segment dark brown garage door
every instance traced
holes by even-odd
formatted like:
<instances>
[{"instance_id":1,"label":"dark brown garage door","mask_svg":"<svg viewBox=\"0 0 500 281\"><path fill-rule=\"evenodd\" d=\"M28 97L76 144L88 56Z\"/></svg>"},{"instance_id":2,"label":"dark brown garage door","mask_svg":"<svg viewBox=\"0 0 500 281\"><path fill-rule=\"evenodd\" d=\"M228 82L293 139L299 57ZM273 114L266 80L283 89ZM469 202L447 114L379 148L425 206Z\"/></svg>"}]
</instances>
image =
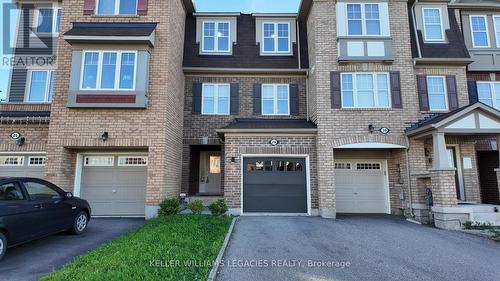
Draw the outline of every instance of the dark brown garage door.
<instances>
[{"instance_id":1,"label":"dark brown garage door","mask_svg":"<svg viewBox=\"0 0 500 281\"><path fill-rule=\"evenodd\" d=\"M495 169L499 167L499 158L498 151L478 151L477 155L478 157L481 193L482 197L482 202L486 204L500 204L499 195L499 191L496 172L495 173Z\"/></svg>"},{"instance_id":2,"label":"dark brown garage door","mask_svg":"<svg viewBox=\"0 0 500 281\"><path fill-rule=\"evenodd\" d=\"M243 211L249 213L307 213L307 195L306 168L305 159L295 158L244 158L243 197Z\"/></svg>"}]
</instances>

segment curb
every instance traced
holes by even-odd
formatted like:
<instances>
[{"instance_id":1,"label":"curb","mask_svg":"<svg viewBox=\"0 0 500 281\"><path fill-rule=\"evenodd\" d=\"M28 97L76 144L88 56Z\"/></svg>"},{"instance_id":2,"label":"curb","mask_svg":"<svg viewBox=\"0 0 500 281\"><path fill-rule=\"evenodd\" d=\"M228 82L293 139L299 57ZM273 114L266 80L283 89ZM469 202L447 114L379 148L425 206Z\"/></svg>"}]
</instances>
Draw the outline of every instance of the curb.
<instances>
[{"instance_id":1,"label":"curb","mask_svg":"<svg viewBox=\"0 0 500 281\"><path fill-rule=\"evenodd\" d=\"M232 234L235 223L238 218L237 217L233 218L233 219L229 229L227 233L222 246L218 254L211 270L207 279L207 281L213 281L216 279L218 270L228 244L230 239L231 234Z\"/></svg>"}]
</instances>

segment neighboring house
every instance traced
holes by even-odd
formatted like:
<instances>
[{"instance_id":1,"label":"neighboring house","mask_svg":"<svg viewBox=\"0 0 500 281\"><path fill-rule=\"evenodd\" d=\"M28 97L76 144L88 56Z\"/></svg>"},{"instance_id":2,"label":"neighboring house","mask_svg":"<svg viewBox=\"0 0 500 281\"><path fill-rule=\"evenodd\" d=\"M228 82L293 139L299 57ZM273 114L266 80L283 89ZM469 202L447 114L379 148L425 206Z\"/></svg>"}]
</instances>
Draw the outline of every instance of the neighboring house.
<instances>
[{"instance_id":1,"label":"neighboring house","mask_svg":"<svg viewBox=\"0 0 500 281\"><path fill-rule=\"evenodd\" d=\"M498 204L498 136L500 132L500 113L496 108L496 25L496 13L500 14L500 4L486 0L472 7L469 1L429 1L379 0L369 2L344 0L303 0L297 14L199 13L189 0L162 1L158 0L79 0L57 3L62 9L56 71L46 78L44 101L53 104L32 104L18 96L31 96L31 85L22 90L20 79L28 80L30 69L13 70L24 74L12 75L10 102L1 105L0 174L38 174L89 200L97 216L155 216L159 204L164 198L186 193L190 200L199 198L207 202L224 197L232 214L275 214L318 215L334 219L337 213L382 213L406 216L425 223L432 221L440 228L455 228L467 220L500 222L494 206L481 203ZM8 139L12 132L20 132L25 143Z\"/></svg>"}]
</instances>

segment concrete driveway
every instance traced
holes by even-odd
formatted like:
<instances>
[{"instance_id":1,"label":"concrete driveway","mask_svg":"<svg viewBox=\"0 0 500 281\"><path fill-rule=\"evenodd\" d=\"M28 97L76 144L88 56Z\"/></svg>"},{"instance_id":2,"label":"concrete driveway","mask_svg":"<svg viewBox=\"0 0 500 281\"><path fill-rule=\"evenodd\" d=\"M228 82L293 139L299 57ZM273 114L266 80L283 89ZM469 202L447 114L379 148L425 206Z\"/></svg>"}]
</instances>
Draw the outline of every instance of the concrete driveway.
<instances>
[{"instance_id":1,"label":"concrete driveway","mask_svg":"<svg viewBox=\"0 0 500 281\"><path fill-rule=\"evenodd\" d=\"M227 249L223 265L219 270L218 280L256 281L261 280L452 280L499 280L500 272L500 243L463 233L440 230L407 222L402 218L391 216L356 216L341 216L336 220L306 217L241 217L237 223Z\"/></svg>"},{"instance_id":2,"label":"concrete driveway","mask_svg":"<svg viewBox=\"0 0 500 281\"><path fill-rule=\"evenodd\" d=\"M19 281L25 281L36 280L42 276L54 270L58 269L75 258L91 250L116 237L124 234L144 224L145 219L121 219L92 219L89 224L87 231L83 234L78 236L62 233L16 247L8 249L4 258L0 263L0 280Z\"/></svg>"}]
</instances>

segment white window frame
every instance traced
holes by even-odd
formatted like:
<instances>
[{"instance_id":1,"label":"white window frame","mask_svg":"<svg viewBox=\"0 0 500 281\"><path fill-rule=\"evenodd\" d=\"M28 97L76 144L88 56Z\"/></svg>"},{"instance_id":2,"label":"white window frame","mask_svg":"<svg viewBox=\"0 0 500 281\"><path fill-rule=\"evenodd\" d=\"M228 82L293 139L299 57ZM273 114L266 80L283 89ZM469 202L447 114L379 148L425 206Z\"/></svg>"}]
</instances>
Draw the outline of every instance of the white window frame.
<instances>
[{"instance_id":1,"label":"white window frame","mask_svg":"<svg viewBox=\"0 0 500 281\"><path fill-rule=\"evenodd\" d=\"M469 21L470 27L471 37L473 48L478 48L476 49L485 48L490 48L491 45L490 40L488 19L486 15L470 15L469 17ZM472 21L472 18L483 18L485 21L486 35L487 41L487 45L485 46L477 46L475 42L475 38ZM497 43L498 45L498 41L497 39Z\"/></svg>"},{"instance_id":2,"label":"white window frame","mask_svg":"<svg viewBox=\"0 0 500 281\"><path fill-rule=\"evenodd\" d=\"M18 164L3 164L3 161L0 161L0 166L5 167L17 167L24 166L24 162L25 158L24 156L10 155L1 155L0 158L17 158L18 160Z\"/></svg>"},{"instance_id":3,"label":"white window frame","mask_svg":"<svg viewBox=\"0 0 500 281\"><path fill-rule=\"evenodd\" d=\"M346 32L347 36L358 36L379 37L383 37L382 23L381 12L381 7L380 3L371 2L367 3L357 2L347 2L345 8L346 6L345 10ZM379 26L380 34L376 35L369 35L367 34L366 17L366 13L365 6L367 5L376 5L378 6L379 14ZM359 5L357 4L361 5L361 24L362 34L360 35L355 35L349 34L349 22L347 6L350 5Z\"/></svg>"},{"instance_id":4,"label":"white window frame","mask_svg":"<svg viewBox=\"0 0 500 281\"><path fill-rule=\"evenodd\" d=\"M47 158L46 156L29 156L28 159L28 166L33 167L35 167L46 166L46 162ZM43 162L43 164L31 164L31 160L35 158L40 158L44 159Z\"/></svg>"},{"instance_id":5,"label":"white window frame","mask_svg":"<svg viewBox=\"0 0 500 281\"><path fill-rule=\"evenodd\" d=\"M33 68L29 68L27 74L27 78L24 97L24 102L27 103L52 103L48 99L50 92L50 80L52 75L55 75L55 69ZM39 102L41 101L30 101L29 98L31 90L32 84L32 72L36 72L37 71L42 71L47 72L46 85L44 100L45 101Z\"/></svg>"},{"instance_id":6,"label":"white window frame","mask_svg":"<svg viewBox=\"0 0 500 281\"><path fill-rule=\"evenodd\" d=\"M56 5L52 6L41 6L36 8L34 13L33 26L35 32L41 34L39 33L46 34L54 34L56 35L60 33L60 29L58 32L57 30L57 26L58 12L61 11L61 19L62 17L62 8ZM50 32L38 32L38 28L40 19L40 10L43 9L51 9L53 14L52 23L52 31Z\"/></svg>"},{"instance_id":7,"label":"white window frame","mask_svg":"<svg viewBox=\"0 0 500 281\"><path fill-rule=\"evenodd\" d=\"M392 108L392 98L390 78L390 73L386 72L342 72L341 75L341 92L342 108L351 109L361 108L374 109L387 109ZM375 105L372 107L359 107L358 104L357 76L358 75L362 75L367 74L372 75L374 83L374 89L373 87ZM346 75L352 75L353 79L353 106L345 106L343 96L344 95L343 78ZM382 75L386 75L387 79L388 106L380 106L378 97L379 91L377 75Z\"/></svg>"},{"instance_id":8,"label":"white window frame","mask_svg":"<svg viewBox=\"0 0 500 281\"><path fill-rule=\"evenodd\" d=\"M500 110L500 104L497 104L497 96L495 85L496 84L500 85L500 82L479 81L478 82L477 80L477 84L484 84L489 86L492 99L492 102L493 108ZM478 95L478 99L480 102L479 97L479 96ZM500 95L500 93L497 94L499 95ZM478 94L479 95L479 91Z\"/></svg>"},{"instance_id":9,"label":"white window frame","mask_svg":"<svg viewBox=\"0 0 500 281\"><path fill-rule=\"evenodd\" d=\"M118 156L118 159L117 166L122 167L143 167L148 166L148 157L146 156L130 155L126 155L128 156ZM125 160L125 162L127 158L141 158L145 160L145 164L131 164L121 163L121 160Z\"/></svg>"},{"instance_id":10,"label":"white window frame","mask_svg":"<svg viewBox=\"0 0 500 281\"><path fill-rule=\"evenodd\" d=\"M353 168L353 167L352 163L348 162L344 162L340 161L341 162L335 162L334 169L337 170L352 170ZM340 167L343 166L342 168Z\"/></svg>"},{"instance_id":11,"label":"white window frame","mask_svg":"<svg viewBox=\"0 0 500 281\"><path fill-rule=\"evenodd\" d=\"M427 88L427 95L429 103L429 111L434 112L444 112L449 111L449 107L448 92L446 78L445 76L435 75L433 76L428 76L426 77L426 81L427 85L429 84L429 78L438 78L442 79L443 83L444 94L445 100L445 104L446 108L444 109L433 109L432 106L430 96L429 87L428 85Z\"/></svg>"},{"instance_id":12,"label":"white window frame","mask_svg":"<svg viewBox=\"0 0 500 281\"><path fill-rule=\"evenodd\" d=\"M261 114L264 116L290 116L290 84L262 84L261 87ZM264 113L264 87L270 87L268 86L273 86L273 91L274 109L272 114ZM288 105L287 112L286 114L280 113L278 113L278 90L277 92L278 87L283 87L281 86L286 86L287 88L287 93Z\"/></svg>"},{"instance_id":13,"label":"white window frame","mask_svg":"<svg viewBox=\"0 0 500 281\"><path fill-rule=\"evenodd\" d=\"M202 109L201 114L204 115L230 115L230 111L231 105L230 107L231 99L231 88L229 83L203 83L202 86ZM221 86L227 86L229 90L228 97L228 108L227 113L219 113L218 103L219 95L219 87ZM214 113L206 113L205 110L205 87L207 86L214 86Z\"/></svg>"},{"instance_id":14,"label":"white window frame","mask_svg":"<svg viewBox=\"0 0 500 281\"><path fill-rule=\"evenodd\" d=\"M95 15L102 16L136 16L138 13L138 0L136 0L136 9L135 14L120 14L120 8L121 0L114 0L115 2L115 9L113 14L100 14L98 13L99 3L102 0L96 0L95 3Z\"/></svg>"},{"instance_id":15,"label":"white window frame","mask_svg":"<svg viewBox=\"0 0 500 281\"><path fill-rule=\"evenodd\" d=\"M111 167L115 166L115 157L113 156L105 156L96 155L92 156L85 156L84 161L84 166L91 167ZM111 159L111 163L105 164L99 164L87 163L87 160L91 158L107 158L108 160Z\"/></svg>"},{"instance_id":16,"label":"white window frame","mask_svg":"<svg viewBox=\"0 0 500 281\"><path fill-rule=\"evenodd\" d=\"M137 76L138 50L84 50L82 54L81 68L80 73L79 89L82 91L125 91L132 92L136 90ZM123 53L135 53L134 70L134 79L132 89L125 89L119 88L120 83L121 69L121 62ZM96 88L91 89L83 88L83 83L85 63L85 57L87 53L99 53L98 64L97 69ZM115 53L117 54L115 74L115 81L114 88L101 88L102 75L103 59L104 53Z\"/></svg>"},{"instance_id":17,"label":"white window frame","mask_svg":"<svg viewBox=\"0 0 500 281\"><path fill-rule=\"evenodd\" d=\"M232 46L231 35L231 25L230 21L217 21L212 20L208 21L203 21L202 24L202 52L205 53L230 53L231 51ZM214 23L215 27L214 34L214 50L206 50L205 47L205 28L204 28L206 23ZM228 49L226 50L220 50L218 44L218 39L221 37L225 37L223 36L218 36L219 24L223 23L221 24L227 23L228 25Z\"/></svg>"},{"instance_id":18,"label":"white window frame","mask_svg":"<svg viewBox=\"0 0 500 281\"><path fill-rule=\"evenodd\" d=\"M422 21L424 33L424 41L429 42L444 42L445 40L445 32L443 22L443 17L442 12L440 7L424 7L426 8L422 8ZM439 12L440 26L441 34L441 38L439 39L428 39L427 36L425 18L425 11L428 10L438 10Z\"/></svg>"},{"instance_id":19,"label":"white window frame","mask_svg":"<svg viewBox=\"0 0 500 281\"><path fill-rule=\"evenodd\" d=\"M363 161L359 162L355 162L354 165L353 169L359 171L381 171L385 168L384 167L382 162L372 161ZM372 165L372 167L376 165L378 165L378 169L358 169L358 165Z\"/></svg>"},{"instance_id":20,"label":"white window frame","mask_svg":"<svg viewBox=\"0 0 500 281\"><path fill-rule=\"evenodd\" d=\"M500 30L497 29L496 22L498 20L500 24L500 15L493 15L493 26L495 34L496 42L496 47L499 48L500 48L500 34L499 36Z\"/></svg>"},{"instance_id":21,"label":"white window frame","mask_svg":"<svg viewBox=\"0 0 500 281\"><path fill-rule=\"evenodd\" d=\"M261 27L262 29L261 48L261 52L264 54L290 54L291 52L291 31L290 22L282 21L276 21L272 22L263 22ZM265 25L267 25L270 24L274 25L274 30L276 35L277 36L273 38L274 40L274 51L265 51L265 34L264 36ZM286 51L279 51L278 47L279 45L278 26L280 24L286 24L288 28L288 50Z\"/></svg>"}]
</instances>

